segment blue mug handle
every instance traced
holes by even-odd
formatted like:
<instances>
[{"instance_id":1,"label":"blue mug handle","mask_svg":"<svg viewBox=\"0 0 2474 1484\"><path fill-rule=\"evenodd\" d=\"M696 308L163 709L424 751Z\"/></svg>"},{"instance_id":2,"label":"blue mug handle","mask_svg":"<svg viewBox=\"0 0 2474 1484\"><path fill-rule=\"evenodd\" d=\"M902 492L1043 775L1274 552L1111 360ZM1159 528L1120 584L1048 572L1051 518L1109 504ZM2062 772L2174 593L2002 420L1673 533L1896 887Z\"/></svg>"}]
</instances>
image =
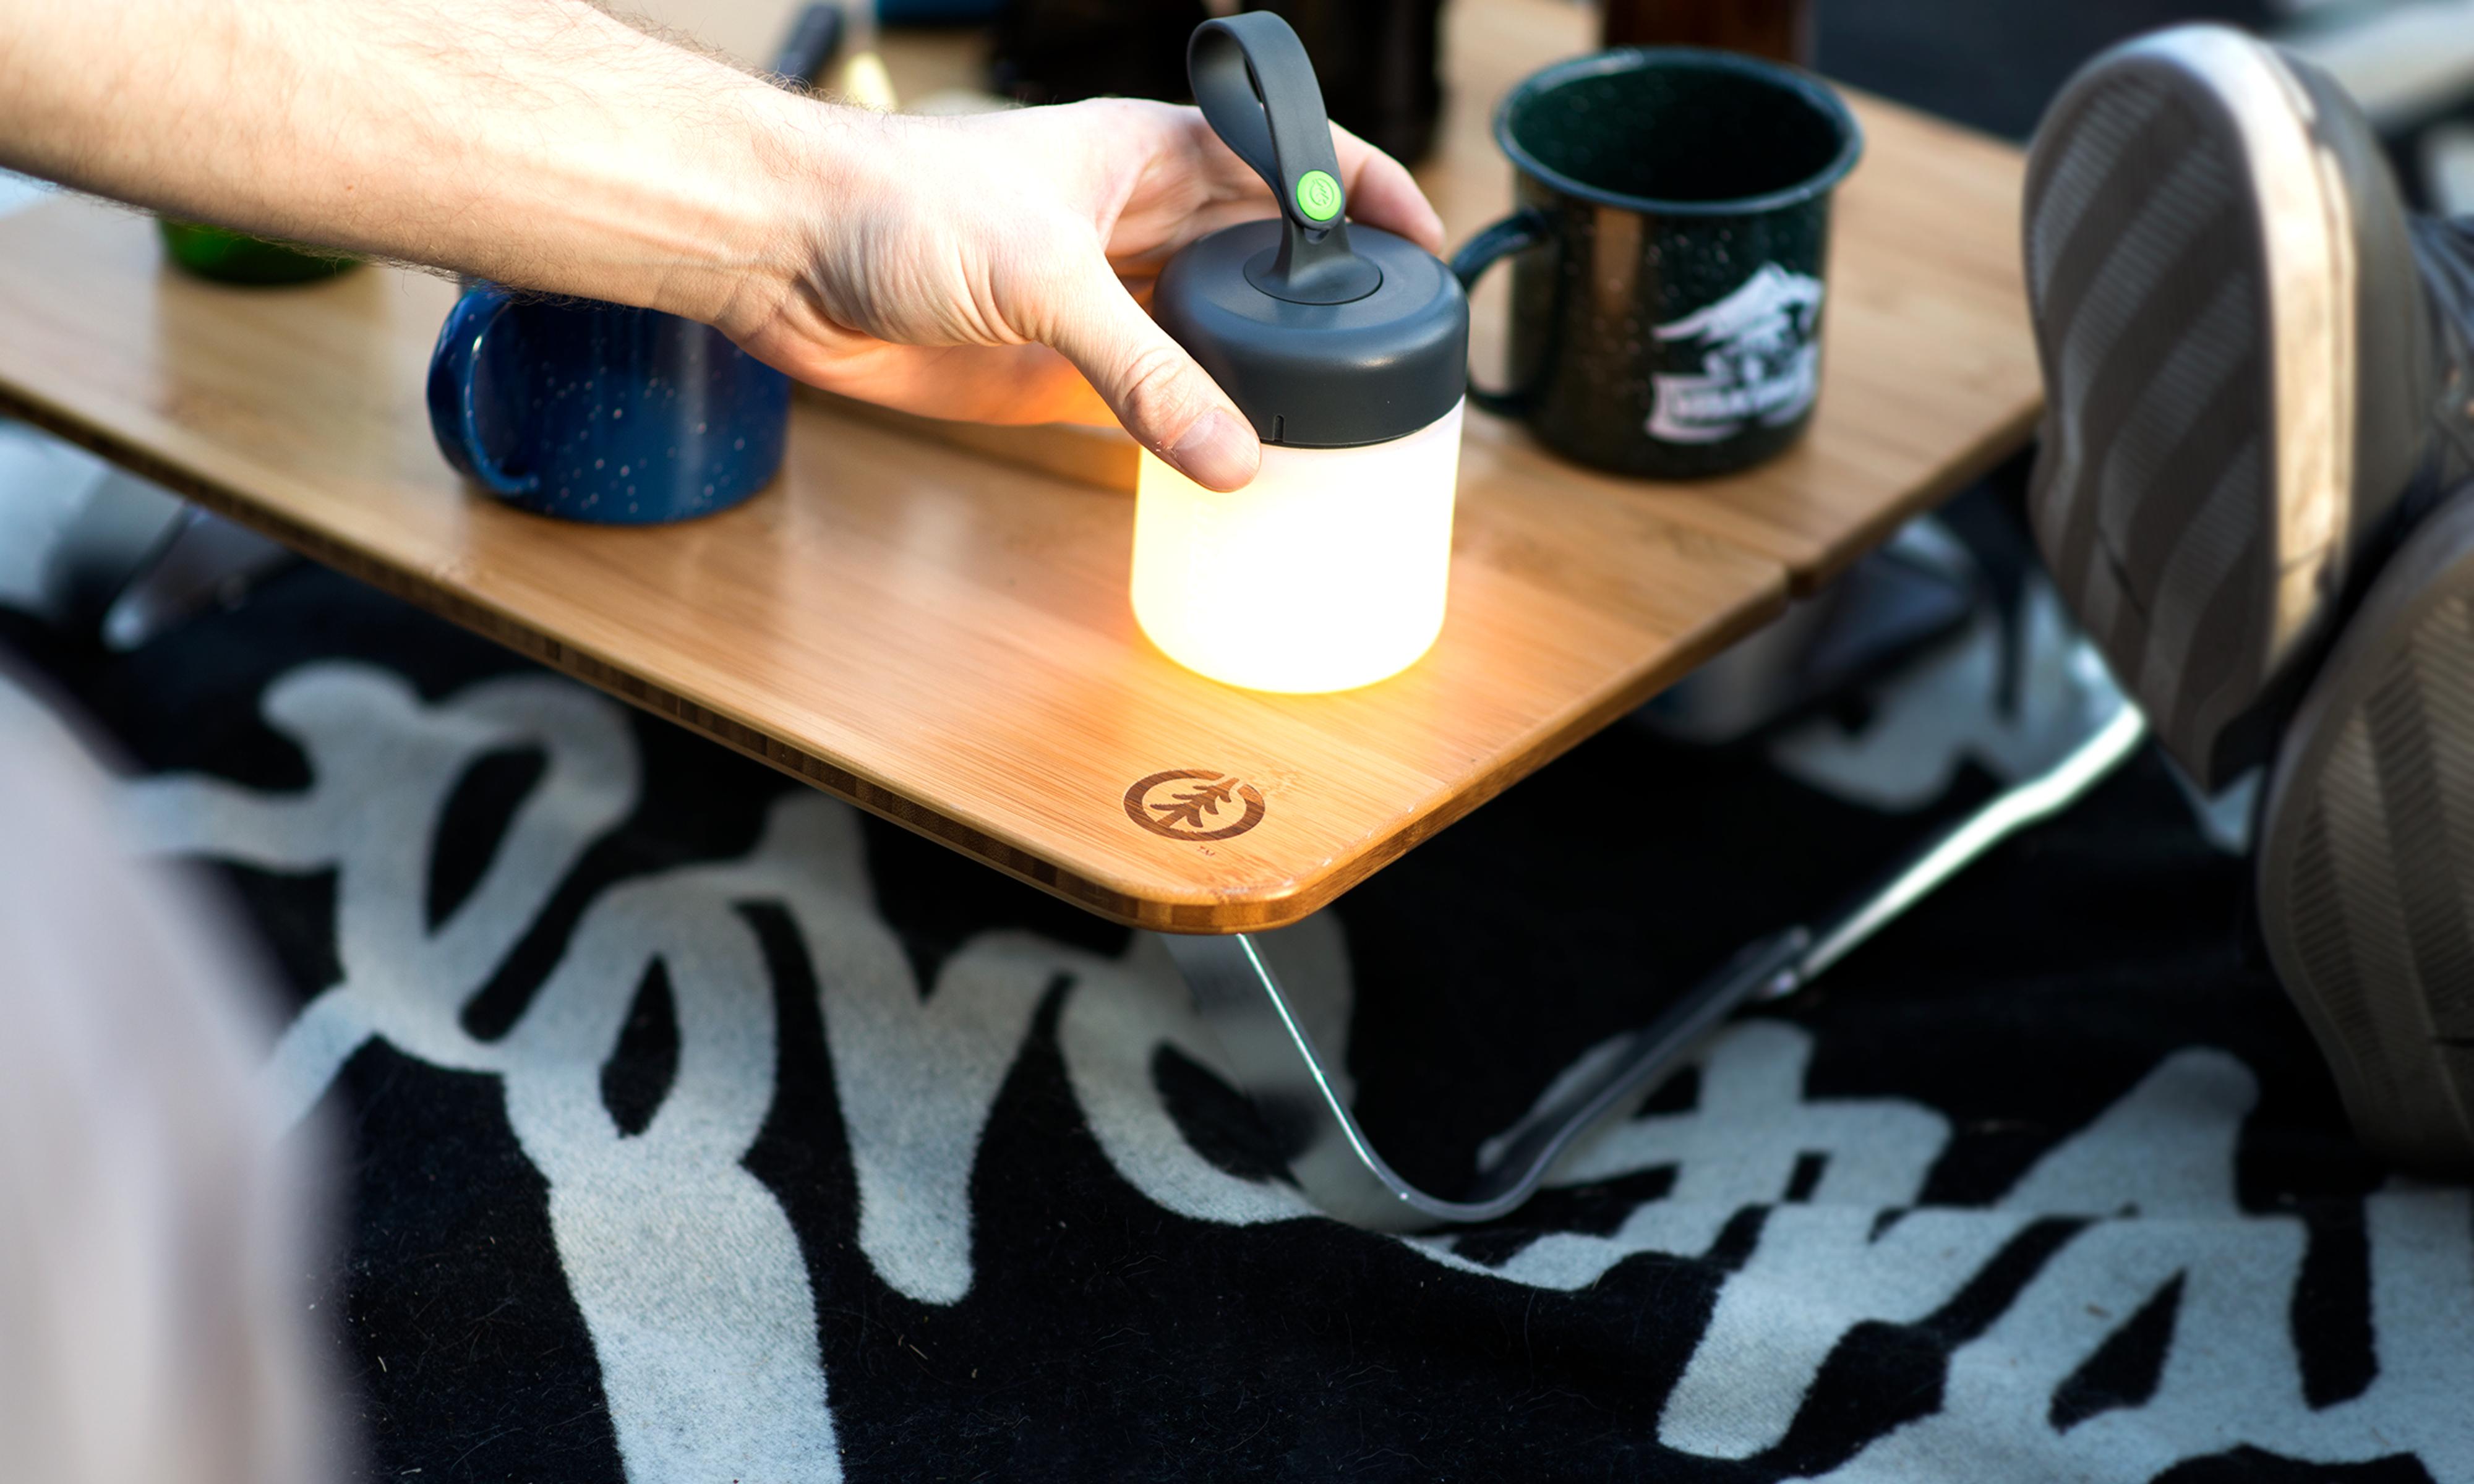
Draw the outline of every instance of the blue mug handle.
<instances>
[{"instance_id":1,"label":"blue mug handle","mask_svg":"<svg viewBox=\"0 0 2474 1484\"><path fill-rule=\"evenodd\" d=\"M468 290L449 310L433 353L425 392L434 437L444 456L458 471L500 496L529 496L540 490L539 474L514 474L503 467L502 457L485 446L477 419L475 374L485 338L515 300L504 288L483 282Z\"/></svg>"},{"instance_id":2,"label":"blue mug handle","mask_svg":"<svg viewBox=\"0 0 2474 1484\"><path fill-rule=\"evenodd\" d=\"M1534 208L1524 208L1484 228L1453 255L1449 266L1465 291L1472 290L1479 277L1498 260L1523 251L1549 244L1553 239L1552 224L1543 212ZM1526 410L1527 389L1517 388L1497 392L1479 387L1472 375L1467 388L1468 399L1495 415L1517 418Z\"/></svg>"}]
</instances>

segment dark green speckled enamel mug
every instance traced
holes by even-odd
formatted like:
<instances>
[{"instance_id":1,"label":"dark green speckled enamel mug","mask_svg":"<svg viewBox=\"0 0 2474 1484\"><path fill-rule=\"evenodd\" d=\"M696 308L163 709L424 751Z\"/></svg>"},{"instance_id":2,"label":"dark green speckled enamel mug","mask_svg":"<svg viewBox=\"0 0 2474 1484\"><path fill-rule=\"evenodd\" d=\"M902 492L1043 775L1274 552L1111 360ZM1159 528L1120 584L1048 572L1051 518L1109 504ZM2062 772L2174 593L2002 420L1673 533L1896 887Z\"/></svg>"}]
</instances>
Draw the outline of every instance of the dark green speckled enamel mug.
<instances>
[{"instance_id":1,"label":"dark green speckled enamel mug","mask_svg":"<svg viewBox=\"0 0 2474 1484\"><path fill-rule=\"evenodd\" d=\"M1545 445L1581 463L1617 472L1672 479L1734 472L1783 452L1808 426L1818 390L1831 196L1861 154L1861 132L1842 99L1811 74L1735 54L1686 47L1607 51L1546 68L1516 86L1496 114L1495 137L1516 167L1516 212L1473 237L1451 264L1466 286L1503 256L1514 256L1506 390L1469 389L1478 406L1525 422Z\"/></svg>"}]
</instances>

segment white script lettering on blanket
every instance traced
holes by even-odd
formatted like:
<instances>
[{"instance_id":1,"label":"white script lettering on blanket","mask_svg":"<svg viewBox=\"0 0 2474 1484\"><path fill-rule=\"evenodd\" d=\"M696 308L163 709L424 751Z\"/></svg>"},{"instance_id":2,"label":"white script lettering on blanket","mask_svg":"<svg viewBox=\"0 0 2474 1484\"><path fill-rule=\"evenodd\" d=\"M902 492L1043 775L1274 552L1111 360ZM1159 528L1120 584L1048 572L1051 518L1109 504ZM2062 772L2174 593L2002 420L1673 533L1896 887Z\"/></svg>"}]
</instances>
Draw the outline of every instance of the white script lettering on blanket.
<instances>
[{"instance_id":1,"label":"white script lettering on blanket","mask_svg":"<svg viewBox=\"0 0 2474 1484\"><path fill-rule=\"evenodd\" d=\"M1312 1214L1288 1186L1229 1176L1187 1146L1151 1074L1159 1045L1216 1060L1154 941L1111 960L1019 932L984 933L948 959L927 995L874 900L857 815L821 795L785 795L752 853L620 881L591 903L553 970L505 1037L477 1040L460 1017L590 846L636 808L640 759L618 707L568 682L535 676L490 682L431 705L383 669L327 662L290 672L267 691L265 719L307 756L313 783L301 793L258 792L193 774L127 784L126 811L142 846L290 871L334 870L338 978L285 1034L268 1074L296 1116L315 1104L355 1051L376 1037L424 1062L499 1077L514 1136L549 1185L552 1235L594 1344L630 1477L839 1478L810 1277L782 1207L740 1162L772 1103L777 1031L771 976L740 903L777 902L799 930L813 969L859 1196L860 1247L887 1286L925 1303L956 1303L974 1283L970 1173L993 1101L1050 987L1070 980L1056 1039L1081 1116L1119 1174L1161 1208L1200 1220L1243 1225ZM1833 1477L1973 1478L1995 1456L2009 1478L2146 1479L2172 1462L2248 1444L2332 1463L2413 1450L2438 1478L2474 1480L2474 1431L2462 1419L2474 1380L2474 1250L2464 1191L2394 1185L2367 1206L2378 1374L2358 1398L2316 1410L2304 1404L2288 1318L2304 1247L2297 1219L2243 1211L2232 1193L2233 1144L2255 1092L2249 1071L2220 1051L2181 1051L1985 1209L1911 1209L1950 1133L1941 1114L1911 1101L1807 1099L1807 1032L1758 1019L1733 1028L1707 1054L1696 1107L1621 1122L1567 1161L1563 1185L1670 1166L1675 1185L1607 1233L1551 1233L1492 1266L1459 1256L1447 1238L1407 1238L1411 1249L1473 1281L1580 1290L1637 1253L1701 1254L1745 1207L1771 1207L1663 1409L1659 1441L1707 1457L1748 1458L1783 1437L1831 1349L1860 1323L1911 1322L1946 1303L2033 1222L2067 1216L2078 1225L1994 1322L1953 1352L1940 1411L1878 1437ZM434 929L423 914L431 843L451 791L480 756L532 747L546 759L478 883ZM622 1135L597 1088L638 986L657 960L671 978L680 1045L673 1082L641 1133ZM2060 1425L2050 1419L2055 1390L2153 1297L2180 1284L2171 1352L2151 1399ZM1314 962L1338 997L1317 1006L1317 1035L1341 1058L1348 1017L1346 948L1327 916L1296 930L1284 947ZM1805 1200L1778 1205L1806 1155L1825 1161Z\"/></svg>"}]
</instances>

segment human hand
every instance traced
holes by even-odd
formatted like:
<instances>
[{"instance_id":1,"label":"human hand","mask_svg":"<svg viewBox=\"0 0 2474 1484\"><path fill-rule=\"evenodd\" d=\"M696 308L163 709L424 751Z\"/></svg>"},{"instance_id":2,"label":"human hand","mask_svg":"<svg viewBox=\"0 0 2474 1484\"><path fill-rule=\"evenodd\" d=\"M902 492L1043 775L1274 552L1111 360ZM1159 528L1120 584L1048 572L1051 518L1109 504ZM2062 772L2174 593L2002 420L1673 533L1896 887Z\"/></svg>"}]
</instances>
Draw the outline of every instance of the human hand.
<instances>
[{"instance_id":1,"label":"human hand","mask_svg":"<svg viewBox=\"0 0 2474 1484\"><path fill-rule=\"evenodd\" d=\"M1253 477L1260 451L1250 425L1139 305L1168 256L1197 236L1274 210L1269 191L1191 109L1123 99L947 119L882 115L796 96L718 61L643 35L585 0L84 0L0 9L0 163L178 216L469 273L521 288L650 307L715 323L762 359L824 388L931 416L1001 421L1114 419L1202 484L1234 489ZM1336 153L1353 216L1437 251L1442 226L1399 164L1335 130ZM232 88L231 78L282 78L284 86ZM124 38L174 36L181 46L133 45Z\"/></svg>"},{"instance_id":2,"label":"human hand","mask_svg":"<svg viewBox=\"0 0 2474 1484\"><path fill-rule=\"evenodd\" d=\"M1251 426L1202 371L1140 307L1174 251L1225 226L1275 213L1270 191L1191 108L1132 100L1098 101L956 118L889 117L811 105L799 130L824 166L788 207L777 281L736 299L716 322L752 354L817 387L927 416L998 422L1113 420L1202 485L1231 491L1253 478L1261 452ZM1334 140L1351 215L1440 252L1443 227L1405 168L1337 128Z\"/></svg>"}]
</instances>

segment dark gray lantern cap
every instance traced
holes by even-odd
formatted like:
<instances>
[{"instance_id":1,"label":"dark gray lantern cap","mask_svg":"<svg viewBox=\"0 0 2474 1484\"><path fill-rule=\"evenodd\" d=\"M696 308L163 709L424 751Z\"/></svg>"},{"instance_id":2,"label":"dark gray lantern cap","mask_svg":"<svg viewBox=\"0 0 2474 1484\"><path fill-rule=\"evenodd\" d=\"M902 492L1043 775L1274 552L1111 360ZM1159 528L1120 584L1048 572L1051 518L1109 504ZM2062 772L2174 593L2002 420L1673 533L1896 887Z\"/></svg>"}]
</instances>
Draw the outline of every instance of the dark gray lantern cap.
<instances>
[{"instance_id":1,"label":"dark gray lantern cap","mask_svg":"<svg viewBox=\"0 0 2474 1484\"><path fill-rule=\"evenodd\" d=\"M1189 245L1168 263L1154 290L1153 315L1244 412L1265 443L1297 447L1347 447L1381 443L1415 432L1446 414L1466 391L1467 305L1459 282L1440 260L1397 235L1347 221L1320 87L1297 34L1276 13L1255 12L1203 23L1189 42L1188 70L1201 109L1224 141L1273 186L1281 217L1229 227Z\"/></svg>"}]
</instances>

